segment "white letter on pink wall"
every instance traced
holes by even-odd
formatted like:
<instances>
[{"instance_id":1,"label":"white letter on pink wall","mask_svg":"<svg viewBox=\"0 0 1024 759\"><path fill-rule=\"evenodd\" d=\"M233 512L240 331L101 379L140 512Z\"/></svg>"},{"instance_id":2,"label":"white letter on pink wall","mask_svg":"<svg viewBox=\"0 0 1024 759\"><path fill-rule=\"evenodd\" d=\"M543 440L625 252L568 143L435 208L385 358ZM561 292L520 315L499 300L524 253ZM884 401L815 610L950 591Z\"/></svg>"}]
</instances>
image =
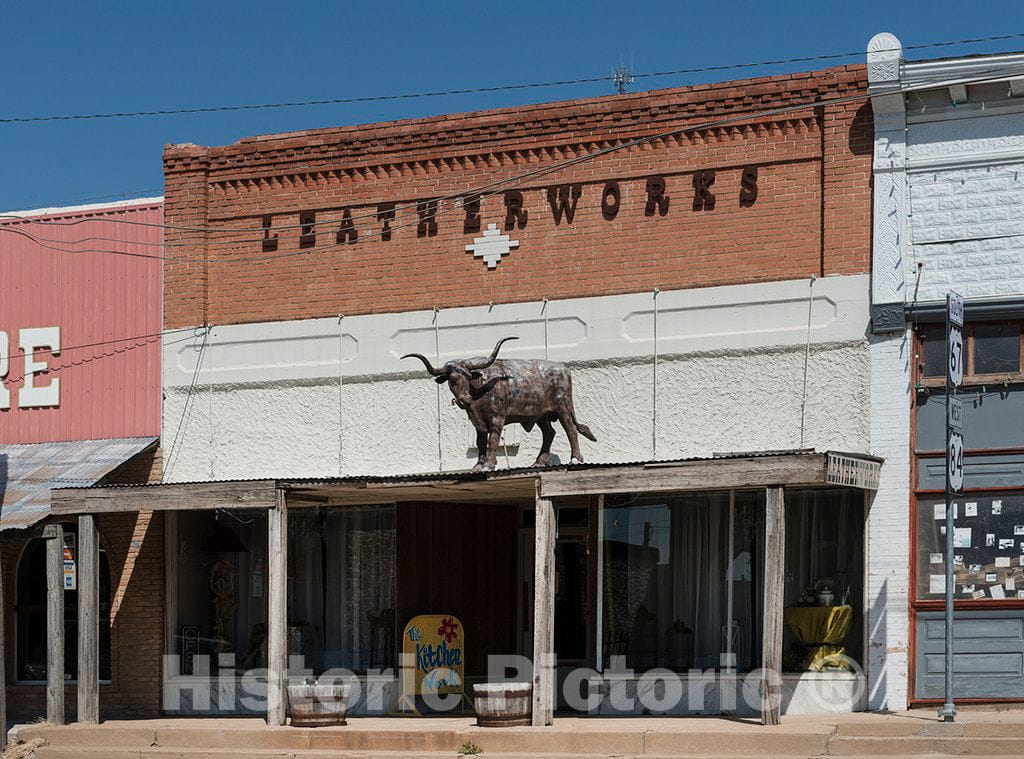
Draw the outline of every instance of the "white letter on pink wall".
<instances>
[{"instance_id":1,"label":"white letter on pink wall","mask_svg":"<svg viewBox=\"0 0 1024 759\"><path fill-rule=\"evenodd\" d=\"M46 385L35 385L35 375L48 370L48 364L46 360L38 361L34 360L34 351L47 347L52 355L58 355L60 351L60 327L48 327L44 328L28 328L20 330L20 345L24 355L25 364L23 385L18 394L18 408L33 408L59 406L60 394L60 378L54 378Z\"/></svg>"},{"instance_id":2,"label":"white letter on pink wall","mask_svg":"<svg viewBox=\"0 0 1024 759\"><path fill-rule=\"evenodd\" d=\"M9 339L6 332L0 330L0 409L6 410L10 408L10 393L5 380L6 380L9 369Z\"/></svg>"}]
</instances>

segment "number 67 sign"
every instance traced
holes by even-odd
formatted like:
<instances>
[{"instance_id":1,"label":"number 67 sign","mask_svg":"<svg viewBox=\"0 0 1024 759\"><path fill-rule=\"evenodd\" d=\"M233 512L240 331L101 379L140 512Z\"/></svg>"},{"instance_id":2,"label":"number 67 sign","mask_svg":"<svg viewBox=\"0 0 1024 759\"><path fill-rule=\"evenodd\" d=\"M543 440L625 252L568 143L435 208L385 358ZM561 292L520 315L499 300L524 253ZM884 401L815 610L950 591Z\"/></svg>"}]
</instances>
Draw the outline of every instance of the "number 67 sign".
<instances>
[{"instance_id":1,"label":"number 67 sign","mask_svg":"<svg viewBox=\"0 0 1024 759\"><path fill-rule=\"evenodd\" d=\"M964 354L963 333L961 327L950 323L948 335L948 375L950 384L954 387L959 388L963 382L964 372L963 368L964 362Z\"/></svg>"}]
</instances>

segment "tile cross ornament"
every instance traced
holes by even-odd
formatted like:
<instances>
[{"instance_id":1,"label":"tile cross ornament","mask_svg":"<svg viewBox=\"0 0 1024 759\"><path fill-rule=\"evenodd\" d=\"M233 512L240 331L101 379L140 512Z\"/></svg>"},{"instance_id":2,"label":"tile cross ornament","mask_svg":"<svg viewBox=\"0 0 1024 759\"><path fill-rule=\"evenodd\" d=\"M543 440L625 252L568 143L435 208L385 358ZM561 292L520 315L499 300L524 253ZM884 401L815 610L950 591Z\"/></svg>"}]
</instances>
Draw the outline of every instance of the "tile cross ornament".
<instances>
[{"instance_id":1,"label":"tile cross ornament","mask_svg":"<svg viewBox=\"0 0 1024 759\"><path fill-rule=\"evenodd\" d=\"M483 259L489 269L495 269L503 256L509 254L511 249L519 247L519 241L510 239L509 235L500 233L495 223L488 225L482 236L475 238L473 243L465 246L467 252L473 252L474 256Z\"/></svg>"}]
</instances>

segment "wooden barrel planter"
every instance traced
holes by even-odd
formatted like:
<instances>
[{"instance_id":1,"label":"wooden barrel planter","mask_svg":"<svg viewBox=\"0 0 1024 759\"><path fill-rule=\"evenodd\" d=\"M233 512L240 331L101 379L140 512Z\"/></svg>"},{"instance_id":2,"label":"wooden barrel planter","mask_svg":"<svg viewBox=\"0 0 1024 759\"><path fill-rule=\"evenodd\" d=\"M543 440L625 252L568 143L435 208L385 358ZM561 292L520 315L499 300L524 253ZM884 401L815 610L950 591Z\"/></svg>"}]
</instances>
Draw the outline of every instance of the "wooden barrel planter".
<instances>
[{"instance_id":1,"label":"wooden barrel planter","mask_svg":"<svg viewBox=\"0 0 1024 759\"><path fill-rule=\"evenodd\" d=\"M488 683L474 685L474 706L477 716L477 724L482 727L502 727L531 725L532 691L532 684L525 682L514 682L510 683Z\"/></svg>"},{"instance_id":2,"label":"wooden barrel planter","mask_svg":"<svg viewBox=\"0 0 1024 759\"><path fill-rule=\"evenodd\" d=\"M347 724L346 718L350 704L352 686L348 684L319 685L315 684L288 685L289 712L292 726L301 727L342 726Z\"/></svg>"}]
</instances>

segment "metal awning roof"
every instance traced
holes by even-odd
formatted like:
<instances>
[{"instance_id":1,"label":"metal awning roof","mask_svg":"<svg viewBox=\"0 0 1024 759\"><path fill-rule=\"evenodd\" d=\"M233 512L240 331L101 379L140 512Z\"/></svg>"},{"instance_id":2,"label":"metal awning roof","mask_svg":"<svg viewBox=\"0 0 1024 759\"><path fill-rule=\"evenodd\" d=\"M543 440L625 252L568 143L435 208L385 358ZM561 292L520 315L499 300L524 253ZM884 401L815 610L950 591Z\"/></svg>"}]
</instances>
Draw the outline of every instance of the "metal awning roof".
<instances>
[{"instance_id":1,"label":"metal awning roof","mask_svg":"<svg viewBox=\"0 0 1024 759\"><path fill-rule=\"evenodd\" d=\"M762 487L772 485L795 487L835 485L876 490L882 459L865 454L804 449L720 454L711 457L655 461L560 465L541 468L516 468L487 471L466 470L411 474L308 478L259 479L106 486L56 489L51 496L54 514L100 513L113 511L272 508L276 490L283 489L292 504L350 505L415 501L491 502L600 493L655 492Z\"/></svg>"},{"instance_id":2,"label":"metal awning roof","mask_svg":"<svg viewBox=\"0 0 1024 759\"><path fill-rule=\"evenodd\" d=\"M50 492L52 488L92 486L123 463L158 442L157 437L142 437L11 445L0 445L0 530L27 528L50 514Z\"/></svg>"}]
</instances>

